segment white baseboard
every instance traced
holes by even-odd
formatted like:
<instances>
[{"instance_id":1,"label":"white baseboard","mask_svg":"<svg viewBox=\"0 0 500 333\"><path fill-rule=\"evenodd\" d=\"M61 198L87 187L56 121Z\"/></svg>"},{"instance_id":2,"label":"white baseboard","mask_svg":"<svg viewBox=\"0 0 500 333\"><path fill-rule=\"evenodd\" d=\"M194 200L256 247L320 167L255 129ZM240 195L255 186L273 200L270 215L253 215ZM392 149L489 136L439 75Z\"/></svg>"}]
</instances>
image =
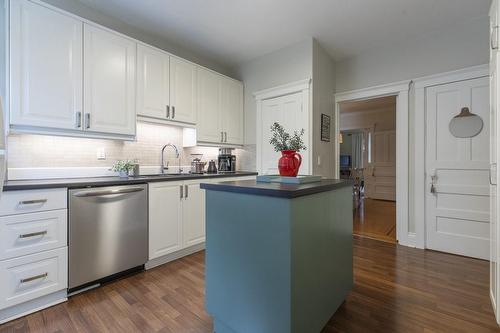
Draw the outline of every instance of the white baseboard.
<instances>
[{"instance_id":1,"label":"white baseboard","mask_svg":"<svg viewBox=\"0 0 500 333\"><path fill-rule=\"evenodd\" d=\"M167 263L181 258L200 251L205 249L205 242L192 246L170 254L157 258L153 259L149 261L145 264L145 269L147 270Z\"/></svg>"},{"instance_id":2,"label":"white baseboard","mask_svg":"<svg viewBox=\"0 0 500 333\"><path fill-rule=\"evenodd\" d=\"M4 309L0 310L0 325L7 322L27 315L58 304L67 301L67 294L66 290L63 290L44 296L35 299L27 302Z\"/></svg>"},{"instance_id":3,"label":"white baseboard","mask_svg":"<svg viewBox=\"0 0 500 333\"><path fill-rule=\"evenodd\" d=\"M400 239L398 240L398 244L403 246L415 248L416 247L416 234L411 232L410 231L407 235L407 237L403 237L406 239Z\"/></svg>"}]
</instances>

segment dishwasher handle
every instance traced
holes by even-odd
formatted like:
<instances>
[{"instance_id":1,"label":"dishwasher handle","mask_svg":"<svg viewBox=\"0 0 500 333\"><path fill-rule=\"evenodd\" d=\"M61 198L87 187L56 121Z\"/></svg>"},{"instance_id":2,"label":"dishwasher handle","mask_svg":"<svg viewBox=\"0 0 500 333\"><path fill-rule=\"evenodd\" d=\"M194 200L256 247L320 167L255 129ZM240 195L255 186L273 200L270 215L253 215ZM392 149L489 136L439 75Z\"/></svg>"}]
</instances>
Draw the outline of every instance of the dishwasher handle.
<instances>
[{"instance_id":1,"label":"dishwasher handle","mask_svg":"<svg viewBox=\"0 0 500 333\"><path fill-rule=\"evenodd\" d=\"M85 191L81 191L73 194L74 196L79 197L88 197L99 196L112 195L130 193L143 191L145 189L141 187L129 187L127 188L123 188L108 190L101 190Z\"/></svg>"}]
</instances>

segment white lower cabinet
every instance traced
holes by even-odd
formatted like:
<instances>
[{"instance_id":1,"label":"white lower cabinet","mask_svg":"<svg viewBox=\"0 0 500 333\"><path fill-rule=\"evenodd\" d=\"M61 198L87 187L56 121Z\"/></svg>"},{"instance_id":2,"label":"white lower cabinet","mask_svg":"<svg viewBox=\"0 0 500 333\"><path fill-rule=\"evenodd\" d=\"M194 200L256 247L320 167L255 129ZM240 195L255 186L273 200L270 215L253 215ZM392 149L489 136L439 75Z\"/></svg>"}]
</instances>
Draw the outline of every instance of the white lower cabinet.
<instances>
[{"instance_id":1,"label":"white lower cabinet","mask_svg":"<svg viewBox=\"0 0 500 333\"><path fill-rule=\"evenodd\" d=\"M67 212L67 189L60 189L32 190L3 192L0 198L0 323L8 321L52 305L65 300L67 296L66 291L68 284Z\"/></svg>"},{"instance_id":2,"label":"white lower cabinet","mask_svg":"<svg viewBox=\"0 0 500 333\"><path fill-rule=\"evenodd\" d=\"M182 249L182 203L181 192L183 189L183 182L159 182L149 184L149 260L163 256Z\"/></svg>"},{"instance_id":3,"label":"white lower cabinet","mask_svg":"<svg viewBox=\"0 0 500 333\"><path fill-rule=\"evenodd\" d=\"M200 188L200 183L207 183L240 180L248 180L255 179L255 176L201 179L185 181L168 181L149 184L149 261L167 256L167 260L157 262L146 266L151 267L189 254L195 251L203 249L205 238L205 190Z\"/></svg>"}]
</instances>

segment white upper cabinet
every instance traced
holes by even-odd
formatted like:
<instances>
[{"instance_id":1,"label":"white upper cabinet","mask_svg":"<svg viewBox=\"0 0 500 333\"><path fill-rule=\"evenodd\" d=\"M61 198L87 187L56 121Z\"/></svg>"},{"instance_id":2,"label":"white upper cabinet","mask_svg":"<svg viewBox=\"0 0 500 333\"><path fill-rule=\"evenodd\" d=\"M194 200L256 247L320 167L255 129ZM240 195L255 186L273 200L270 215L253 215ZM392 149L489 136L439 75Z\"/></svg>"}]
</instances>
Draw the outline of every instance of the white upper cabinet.
<instances>
[{"instance_id":1,"label":"white upper cabinet","mask_svg":"<svg viewBox=\"0 0 500 333\"><path fill-rule=\"evenodd\" d=\"M10 50L11 68L11 80L10 84L11 96L10 122L12 126L31 126L64 129L78 129L81 125L77 121L82 111L82 22L76 19L28 1L11 1L11 24L10 28L11 46Z\"/></svg>"},{"instance_id":2,"label":"white upper cabinet","mask_svg":"<svg viewBox=\"0 0 500 333\"><path fill-rule=\"evenodd\" d=\"M132 40L100 28L85 24L84 29L84 74L84 127L86 131L108 133L122 135L135 135L136 114L135 109L135 83L136 43Z\"/></svg>"},{"instance_id":3,"label":"white upper cabinet","mask_svg":"<svg viewBox=\"0 0 500 333\"><path fill-rule=\"evenodd\" d=\"M197 119L196 106L196 66L191 63L176 57L170 57L170 95L171 109L170 120L195 124Z\"/></svg>"},{"instance_id":4,"label":"white upper cabinet","mask_svg":"<svg viewBox=\"0 0 500 333\"><path fill-rule=\"evenodd\" d=\"M243 121L243 87L242 83L234 80L223 78L221 85L221 99L222 127L224 134L224 142L232 144L243 144L244 139L243 134L244 134Z\"/></svg>"},{"instance_id":5,"label":"white upper cabinet","mask_svg":"<svg viewBox=\"0 0 500 333\"><path fill-rule=\"evenodd\" d=\"M163 119L168 118L168 113L170 106L170 87L169 82L170 78L169 71L169 55L166 53L151 47L139 44L137 51L137 113L142 116Z\"/></svg>"},{"instance_id":6,"label":"white upper cabinet","mask_svg":"<svg viewBox=\"0 0 500 333\"><path fill-rule=\"evenodd\" d=\"M220 76L213 72L202 68L198 68L198 112L197 135L197 140L203 142L221 143L223 140L223 135L220 108Z\"/></svg>"},{"instance_id":7,"label":"white upper cabinet","mask_svg":"<svg viewBox=\"0 0 500 333\"><path fill-rule=\"evenodd\" d=\"M242 83L203 68L198 68L198 111L197 140L202 143L237 145L243 144L243 87Z\"/></svg>"}]
</instances>

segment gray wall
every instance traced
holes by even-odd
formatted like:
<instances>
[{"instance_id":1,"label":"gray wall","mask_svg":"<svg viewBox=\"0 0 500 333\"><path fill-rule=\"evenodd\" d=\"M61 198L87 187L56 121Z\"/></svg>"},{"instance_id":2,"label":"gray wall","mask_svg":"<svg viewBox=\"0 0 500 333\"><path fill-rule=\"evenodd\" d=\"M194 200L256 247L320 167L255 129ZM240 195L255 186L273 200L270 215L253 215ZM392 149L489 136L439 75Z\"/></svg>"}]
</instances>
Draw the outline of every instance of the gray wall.
<instances>
[{"instance_id":1,"label":"gray wall","mask_svg":"<svg viewBox=\"0 0 500 333\"><path fill-rule=\"evenodd\" d=\"M178 46L170 42L159 36L156 36L129 25L121 20L111 17L85 5L77 0L41 0L47 3L54 6L114 30L169 52L173 54L229 76L234 76L231 68L212 59L208 59L202 56Z\"/></svg>"},{"instance_id":2,"label":"gray wall","mask_svg":"<svg viewBox=\"0 0 500 333\"><path fill-rule=\"evenodd\" d=\"M336 63L336 84L337 92L346 91L420 77L487 63L489 55L489 21L488 17L483 17L461 23L434 33L395 44L368 51L358 56Z\"/></svg>"},{"instance_id":3,"label":"gray wall","mask_svg":"<svg viewBox=\"0 0 500 333\"><path fill-rule=\"evenodd\" d=\"M301 42L279 50L245 63L235 69L236 76L244 81L245 140L245 144L256 145L256 105L253 93L261 90L312 77L312 39L308 39Z\"/></svg>"},{"instance_id":4,"label":"gray wall","mask_svg":"<svg viewBox=\"0 0 500 333\"><path fill-rule=\"evenodd\" d=\"M313 128L313 152L312 156L313 166L313 173L316 175L321 175L325 177L334 177L334 155L335 151L334 124L334 103L335 81L335 65L333 61L323 48L319 44L316 40L313 40L313 78L312 82ZM321 114L329 115L331 120L330 142L321 141ZM318 165L318 156L322 160Z\"/></svg>"}]
</instances>

